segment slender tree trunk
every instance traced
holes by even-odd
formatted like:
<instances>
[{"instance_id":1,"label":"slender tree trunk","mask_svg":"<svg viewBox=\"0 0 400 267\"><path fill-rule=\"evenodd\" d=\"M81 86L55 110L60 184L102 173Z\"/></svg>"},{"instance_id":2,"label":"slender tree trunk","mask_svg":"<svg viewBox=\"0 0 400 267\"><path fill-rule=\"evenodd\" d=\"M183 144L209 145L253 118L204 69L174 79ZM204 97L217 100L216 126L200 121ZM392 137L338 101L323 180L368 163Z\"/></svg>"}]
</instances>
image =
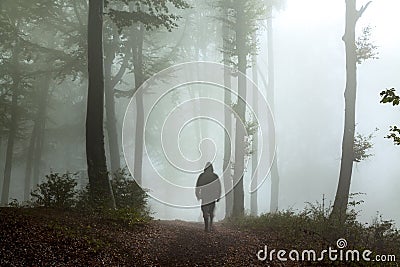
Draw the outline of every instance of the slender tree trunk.
<instances>
[{"instance_id":1,"label":"slender tree trunk","mask_svg":"<svg viewBox=\"0 0 400 267\"><path fill-rule=\"evenodd\" d=\"M9 199L9 191L10 187L13 158L14 143L15 141L17 131L19 118L18 115L18 98L20 94L20 84L21 78L19 72L19 59L20 45L18 40L13 50L12 57L14 70L13 83L13 91L12 95L11 112L10 125L7 144L4 173L2 190L1 201L1 206L7 206ZM18 38L16 35L16 41Z\"/></svg>"},{"instance_id":2,"label":"slender tree trunk","mask_svg":"<svg viewBox=\"0 0 400 267\"><path fill-rule=\"evenodd\" d=\"M234 181L235 186L234 189L234 202L232 215L235 217L243 216L244 212L244 193L243 182L245 158L245 131L242 125L245 121L246 107L246 79L243 75L239 75L238 82L238 92L237 111L239 118L236 118L236 131L235 146ZM244 29L244 12L240 2L236 11L237 12L236 33L236 38L238 53L238 70L244 74L246 74L247 65L246 40L246 33Z\"/></svg>"},{"instance_id":3,"label":"slender tree trunk","mask_svg":"<svg viewBox=\"0 0 400 267\"><path fill-rule=\"evenodd\" d=\"M142 180L143 154L144 117L144 113L143 92L137 89L144 83L143 62L143 53L144 31L144 26L140 23L139 30L137 47L136 62L134 67L135 81L136 100L137 116L136 126L135 141L135 155L134 176L137 182L140 184Z\"/></svg>"},{"instance_id":4,"label":"slender tree trunk","mask_svg":"<svg viewBox=\"0 0 400 267\"><path fill-rule=\"evenodd\" d=\"M118 136L116 124L115 105L114 92L113 94L114 86L110 83L112 83L112 77L111 70L115 56L115 52L114 45L110 44L106 50L105 65L105 99L106 121L106 126L108 138L110 161L111 172L114 173L120 168L120 153L119 149Z\"/></svg>"},{"instance_id":5,"label":"slender tree trunk","mask_svg":"<svg viewBox=\"0 0 400 267\"><path fill-rule=\"evenodd\" d=\"M44 139L45 128L46 122L46 110L48 102L48 97L51 78L47 77L42 77L40 84L41 95L39 103L38 114L38 129L36 135L36 143L35 141L33 160L34 158L33 171L33 182L34 180L33 186L36 187L40 182L40 171L42 155Z\"/></svg>"},{"instance_id":6,"label":"slender tree trunk","mask_svg":"<svg viewBox=\"0 0 400 267\"><path fill-rule=\"evenodd\" d=\"M44 139L45 123L45 119L41 118L37 135L36 136L36 143L34 152L33 177L33 186L34 188L38 186L39 185L41 181L40 176L41 167L42 163L42 159L43 145Z\"/></svg>"},{"instance_id":7,"label":"slender tree trunk","mask_svg":"<svg viewBox=\"0 0 400 267\"><path fill-rule=\"evenodd\" d=\"M224 137L224 151L223 166L224 174L223 178L225 191L225 217L228 218L231 216L233 207L233 189L232 191L233 185L231 167L231 155L232 151L231 142L230 138L232 137L232 113L225 108L224 116L225 126L227 132ZM224 95L224 102L229 108L232 104L230 88L232 87L231 82L231 71L227 69L230 64L229 56L228 52L229 48L228 46L229 30L228 26L224 21L222 25L223 43L223 62L226 67L224 71L224 84L225 88ZM228 193L226 191L228 190L232 190ZM227 13L225 10L225 14Z\"/></svg>"},{"instance_id":8,"label":"slender tree trunk","mask_svg":"<svg viewBox=\"0 0 400 267\"><path fill-rule=\"evenodd\" d=\"M34 126L31 135L28 150L26 164L25 173L24 194L24 200L27 201L30 199L30 193L32 185L32 176L33 158L37 136L38 128L38 115L34 122Z\"/></svg>"},{"instance_id":9,"label":"slender tree trunk","mask_svg":"<svg viewBox=\"0 0 400 267\"><path fill-rule=\"evenodd\" d=\"M104 101L104 79L103 56L103 0L89 0L88 42L88 72L89 80L87 106L86 129L86 151L91 198L99 207L103 206L111 208L115 208L115 202L113 196L107 171L104 143L103 121Z\"/></svg>"},{"instance_id":10,"label":"slender tree trunk","mask_svg":"<svg viewBox=\"0 0 400 267\"><path fill-rule=\"evenodd\" d=\"M349 196L354 156L354 152L353 147L354 143L355 121L356 92L357 90L357 62L355 38L355 29L357 21L369 5L364 6L359 10L356 9L356 0L346 0L346 18L345 33L343 37L346 53L346 86L344 95L345 103L345 114L344 131L342 145L342 155L339 179L337 190L331 217L343 224L346 219L346 213Z\"/></svg>"},{"instance_id":11,"label":"slender tree trunk","mask_svg":"<svg viewBox=\"0 0 400 267\"><path fill-rule=\"evenodd\" d=\"M2 189L1 202L1 206L7 206L9 199L9 192L11 180L11 172L12 168L13 154L14 144L16 136L18 124L18 106L19 88L20 78L18 73L15 73L13 80L13 89L11 111L11 117L10 128L8 137L6 154L3 185Z\"/></svg>"},{"instance_id":12,"label":"slender tree trunk","mask_svg":"<svg viewBox=\"0 0 400 267\"><path fill-rule=\"evenodd\" d=\"M258 197L256 188L258 184L258 171L257 167L258 161L258 130L253 134L252 141L252 168L251 190L250 209L251 215L256 216L258 215L258 204L257 199ZM253 110L255 114L258 114L258 102L257 93L258 79L257 60L257 56L253 54L252 63L252 78L255 85L253 89ZM257 38L254 35L253 38Z\"/></svg>"},{"instance_id":13,"label":"slender tree trunk","mask_svg":"<svg viewBox=\"0 0 400 267\"><path fill-rule=\"evenodd\" d=\"M268 85L267 98L273 114L275 113L275 82L274 78L275 74L274 65L273 37L272 11L271 7L267 20L268 56L268 81L269 81ZM275 150L275 154L273 159L273 163L271 167L271 188L270 211L273 213L278 211L279 187L279 175L277 161L278 154L276 148L271 148L271 151Z\"/></svg>"}]
</instances>

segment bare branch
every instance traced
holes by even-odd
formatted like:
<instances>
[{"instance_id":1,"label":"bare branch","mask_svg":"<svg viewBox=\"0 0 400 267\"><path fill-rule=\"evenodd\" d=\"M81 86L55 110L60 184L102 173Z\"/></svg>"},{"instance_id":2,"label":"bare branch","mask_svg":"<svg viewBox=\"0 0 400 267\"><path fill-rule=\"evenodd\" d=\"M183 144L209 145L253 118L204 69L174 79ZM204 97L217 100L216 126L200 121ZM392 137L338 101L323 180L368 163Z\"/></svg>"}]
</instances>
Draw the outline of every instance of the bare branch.
<instances>
[{"instance_id":1,"label":"bare branch","mask_svg":"<svg viewBox=\"0 0 400 267\"><path fill-rule=\"evenodd\" d=\"M369 1L368 3L360 8L361 9L357 11L357 20L362 16L365 11L372 2L373 1Z\"/></svg>"}]
</instances>

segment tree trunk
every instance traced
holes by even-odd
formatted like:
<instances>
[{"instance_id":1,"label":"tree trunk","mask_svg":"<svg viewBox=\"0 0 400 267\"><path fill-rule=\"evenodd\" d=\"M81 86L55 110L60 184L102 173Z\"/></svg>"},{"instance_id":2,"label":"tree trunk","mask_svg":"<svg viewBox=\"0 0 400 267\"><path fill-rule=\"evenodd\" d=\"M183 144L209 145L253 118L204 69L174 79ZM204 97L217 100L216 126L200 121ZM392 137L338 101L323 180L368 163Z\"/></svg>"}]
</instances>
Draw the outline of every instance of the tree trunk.
<instances>
[{"instance_id":1,"label":"tree trunk","mask_svg":"<svg viewBox=\"0 0 400 267\"><path fill-rule=\"evenodd\" d=\"M268 53L268 79L267 98L273 115L275 112L275 97L274 62L273 39L272 9L271 7L267 20L267 31ZM271 147L271 151L275 150L275 155L270 156L274 156L273 161L271 168L271 189L270 208L270 212L274 213L278 211L279 186L279 175L277 163L277 159L278 155L276 147L272 148Z\"/></svg>"},{"instance_id":2,"label":"tree trunk","mask_svg":"<svg viewBox=\"0 0 400 267\"><path fill-rule=\"evenodd\" d=\"M32 174L33 158L37 136L38 128L38 115L34 122L34 126L32 131L28 149L26 164L25 174L24 193L24 200L27 201L30 199L30 193L32 185Z\"/></svg>"},{"instance_id":3,"label":"tree trunk","mask_svg":"<svg viewBox=\"0 0 400 267\"><path fill-rule=\"evenodd\" d=\"M242 125L245 121L246 107L246 78L242 75L238 75L238 93L237 110L238 118L236 118L236 131L235 146L234 181L235 186L234 189L234 202L232 215L235 217L243 216L244 212L244 193L243 182L245 158L245 131ZM246 33L244 29L244 12L240 2L236 11L237 12L236 31L236 38L238 54L238 70L245 75L247 67L246 38Z\"/></svg>"},{"instance_id":4,"label":"tree trunk","mask_svg":"<svg viewBox=\"0 0 400 267\"><path fill-rule=\"evenodd\" d=\"M86 153L88 169L88 173L90 188L90 195L93 202L99 207L115 208L115 202L113 196L107 171L104 143L103 121L104 101L104 80L103 57L103 0L89 0L88 40L88 74L89 80L87 102L86 133Z\"/></svg>"},{"instance_id":5,"label":"tree trunk","mask_svg":"<svg viewBox=\"0 0 400 267\"><path fill-rule=\"evenodd\" d=\"M110 83L112 83L112 77L111 70L115 56L115 46L111 43L106 50L105 65L105 99L106 121L106 126L108 138L109 152L109 156L111 172L114 173L120 168L120 153L118 139L118 134L116 124L115 105L114 92L113 94L114 86Z\"/></svg>"},{"instance_id":6,"label":"tree trunk","mask_svg":"<svg viewBox=\"0 0 400 267\"><path fill-rule=\"evenodd\" d=\"M224 137L224 151L223 166L224 174L223 178L225 191L225 218L229 218L231 216L233 207L233 194L232 185L231 160L231 156L232 150L230 137L232 136L232 113L225 107L224 117L225 125L227 132ZM224 70L224 84L225 88L224 95L224 102L226 106L230 107L232 102L230 88L232 87L231 82L231 72L227 69L230 64L229 56L228 52L229 48L228 46L229 30L228 25L224 21L222 25L223 41L223 62L226 67ZM232 190L228 194L227 190Z\"/></svg>"},{"instance_id":7,"label":"tree trunk","mask_svg":"<svg viewBox=\"0 0 400 267\"><path fill-rule=\"evenodd\" d=\"M346 0L346 18L345 33L343 37L346 53L346 86L344 95L345 103L345 114L344 131L342 145L342 154L341 163L338 186L331 217L343 224L346 219L346 212L349 195L354 157L353 144L354 146L355 118L356 90L357 90L357 63L355 39L355 27L358 19L365 10L364 6L359 12L356 8L356 0Z\"/></svg>"},{"instance_id":8,"label":"tree trunk","mask_svg":"<svg viewBox=\"0 0 400 267\"><path fill-rule=\"evenodd\" d=\"M39 85L41 90L39 103L38 114L38 130L36 134L36 139L34 147L33 163L34 161L33 168L33 182L34 180L33 186L36 187L40 182L40 171L42 154L43 148L44 136L46 121L46 110L48 101L48 97L51 78L47 77L42 77Z\"/></svg>"},{"instance_id":9,"label":"tree trunk","mask_svg":"<svg viewBox=\"0 0 400 267\"><path fill-rule=\"evenodd\" d=\"M142 179L143 152L144 118L144 114L143 91L137 89L144 83L143 62L143 53L144 31L144 27L141 23L140 25L137 43L136 58L134 67L135 81L136 100L137 118L136 124L135 143L135 158L134 173L134 177L139 184L141 183Z\"/></svg>"},{"instance_id":10,"label":"tree trunk","mask_svg":"<svg viewBox=\"0 0 400 267\"><path fill-rule=\"evenodd\" d=\"M14 144L18 127L18 119L19 121L18 112L18 99L20 92L20 86L21 78L19 72L19 59L20 45L18 40L13 50L12 56L14 71L12 93L11 113L9 134L8 135L5 163L3 182L1 200L0 206L7 206L9 199L9 192L11 180L12 165L13 161L13 156ZM16 35L16 41L18 38Z\"/></svg>"},{"instance_id":11,"label":"tree trunk","mask_svg":"<svg viewBox=\"0 0 400 267\"><path fill-rule=\"evenodd\" d=\"M18 73L15 73L13 80L13 89L11 111L11 117L10 128L8 137L6 155L5 164L3 185L2 189L1 202L1 206L7 206L9 199L9 193L11 178L12 163L13 159L13 154L14 144L16 136L18 124L17 125L18 117L18 106L19 88L20 78Z\"/></svg>"},{"instance_id":12,"label":"tree trunk","mask_svg":"<svg viewBox=\"0 0 400 267\"><path fill-rule=\"evenodd\" d=\"M251 190L250 209L251 215L256 216L258 215L258 204L257 199L258 197L256 188L258 184L258 172L257 168L258 160L258 130L253 134L252 141L252 168ZM257 60L257 56L253 54L252 61L252 75L253 81L255 85L253 89L253 110L255 114L258 114L258 104L257 91L258 81ZM255 34L252 38L256 38Z\"/></svg>"}]
</instances>

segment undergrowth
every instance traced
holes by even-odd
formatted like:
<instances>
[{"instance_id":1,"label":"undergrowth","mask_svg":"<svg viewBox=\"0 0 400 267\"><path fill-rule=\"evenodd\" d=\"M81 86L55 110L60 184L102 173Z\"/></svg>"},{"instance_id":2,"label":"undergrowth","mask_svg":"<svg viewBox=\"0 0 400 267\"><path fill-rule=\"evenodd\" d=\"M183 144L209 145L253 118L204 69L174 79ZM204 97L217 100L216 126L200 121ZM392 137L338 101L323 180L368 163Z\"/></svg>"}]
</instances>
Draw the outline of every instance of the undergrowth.
<instances>
[{"instance_id":1,"label":"undergrowth","mask_svg":"<svg viewBox=\"0 0 400 267\"><path fill-rule=\"evenodd\" d=\"M378 213L371 223L361 223L358 219L358 213L357 208L363 201L355 201L353 198L361 194L357 193L352 195L353 199L349 203L347 215L345 222L341 224L331 216L332 207L326 207L322 204L318 202L312 203L307 203L306 207L300 211L286 210L273 213L266 213L259 216L255 216L245 215L241 217L225 219L224 224L230 227L238 228L244 231L248 231L255 232L266 237L266 242L275 249L298 250L302 250L313 249L317 251L321 251L330 247L337 249L337 241L340 239L345 239L347 244L345 249L363 251L367 249L373 252L369 258L374 259L376 255L394 256L397 261L400 259L400 232L396 227L392 220L385 220L382 215ZM387 262L383 265L382 262L353 262L346 262L346 266L390 266L397 266L395 262ZM309 262L308 264L317 266L323 262ZM340 264L344 263L330 262L324 262L331 265Z\"/></svg>"},{"instance_id":2,"label":"undergrowth","mask_svg":"<svg viewBox=\"0 0 400 267\"><path fill-rule=\"evenodd\" d=\"M20 203L16 200L11 201L10 206L24 208L34 208L41 207L65 210L76 211L87 216L99 216L103 219L110 221L119 222L129 225L145 223L152 219L148 204L148 196L145 190L142 189L125 169L121 169L114 173L110 182L116 205L116 209L112 209L100 207L91 200L89 192L90 188L89 183L83 191L76 188L78 178L76 174L70 173L61 174L57 173L52 173L46 176L44 182L38 185L36 189L31 192L32 199L26 202Z\"/></svg>"}]
</instances>

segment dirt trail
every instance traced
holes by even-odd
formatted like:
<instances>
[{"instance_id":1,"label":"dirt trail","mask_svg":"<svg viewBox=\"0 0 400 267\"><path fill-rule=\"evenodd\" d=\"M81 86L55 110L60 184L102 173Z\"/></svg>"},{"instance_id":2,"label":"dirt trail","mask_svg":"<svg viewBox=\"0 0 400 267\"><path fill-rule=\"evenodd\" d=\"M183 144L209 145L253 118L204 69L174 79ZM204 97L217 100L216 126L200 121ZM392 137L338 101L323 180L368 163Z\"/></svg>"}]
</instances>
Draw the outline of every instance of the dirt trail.
<instances>
[{"instance_id":1,"label":"dirt trail","mask_svg":"<svg viewBox=\"0 0 400 267\"><path fill-rule=\"evenodd\" d=\"M255 253L265 245L267 236L231 229L219 223L215 224L213 232L209 233L205 232L201 223L178 221L153 221L142 226L130 227L113 222L109 222L96 218L88 218L80 214L43 210L25 211L9 209L0 209L0 262L0 266L268 266L267 262L259 262Z\"/></svg>"},{"instance_id":2,"label":"dirt trail","mask_svg":"<svg viewBox=\"0 0 400 267\"><path fill-rule=\"evenodd\" d=\"M201 223L197 223L178 221L155 221L147 230L153 233L149 239L149 234L144 236L146 246L145 257L154 264L164 266L221 266L225 265L230 266L253 266L257 265L266 266L257 260L256 253L259 250L263 243L260 239L251 234L230 229L225 227L219 223L215 224L214 231L210 233L205 232ZM132 240L133 244L136 241Z\"/></svg>"}]
</instances>

